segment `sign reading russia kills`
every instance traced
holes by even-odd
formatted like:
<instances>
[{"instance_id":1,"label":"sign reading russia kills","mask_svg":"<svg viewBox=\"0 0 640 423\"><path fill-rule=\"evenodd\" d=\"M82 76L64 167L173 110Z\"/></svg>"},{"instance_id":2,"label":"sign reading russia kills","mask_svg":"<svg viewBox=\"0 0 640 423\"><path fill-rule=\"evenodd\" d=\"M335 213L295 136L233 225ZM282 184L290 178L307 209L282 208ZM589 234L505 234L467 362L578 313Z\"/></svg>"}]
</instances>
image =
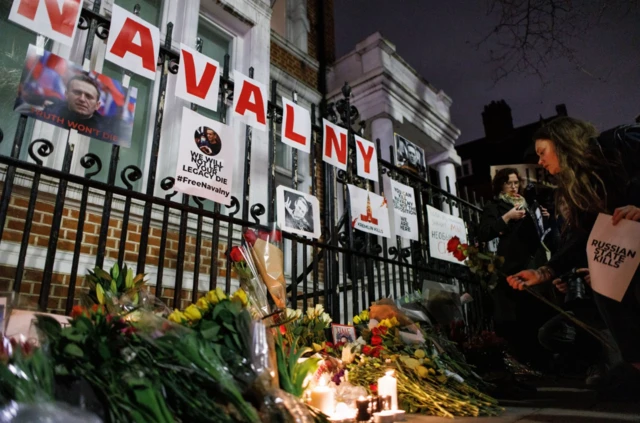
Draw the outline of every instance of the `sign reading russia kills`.
<instances>
[{"instance_id":1,"label":"sign reading russia kills","mask_svg":"<svg viewBox=\"0 0 640 423\"><path fill-rule=\"evenodd\" d=\"M175 190L188 194L203 197L228 206L231 202L231 194L233 166L233 156L232 129L228 126L200 115L188 108L184 108L183 112L180 141L180 146L176 176Z\"/></svg>"}]
</instances>

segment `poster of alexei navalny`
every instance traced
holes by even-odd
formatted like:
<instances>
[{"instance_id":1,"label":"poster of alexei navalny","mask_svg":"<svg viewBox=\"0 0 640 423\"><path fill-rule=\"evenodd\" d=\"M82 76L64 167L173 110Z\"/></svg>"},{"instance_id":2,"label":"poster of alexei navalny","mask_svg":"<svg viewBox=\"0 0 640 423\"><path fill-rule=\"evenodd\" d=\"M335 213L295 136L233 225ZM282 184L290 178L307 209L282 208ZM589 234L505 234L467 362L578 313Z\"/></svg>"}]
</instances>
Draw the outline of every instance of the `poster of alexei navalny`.
<instances>
[{"instance_id":1,"label":"poster of alexei navalny","mask_svg":"<svg viewBox=\"0 0 640 423\"><path fill-rule=\"evenodd\" d=\"M120 82L95 72L86 72L79 66L48 51L30 45L28 51L14 108L17 112L66 129L76 129L79 134L124 147L130 147L134 118L137 92L135 88L125 89Z\"/></svg>"}]
</instances>

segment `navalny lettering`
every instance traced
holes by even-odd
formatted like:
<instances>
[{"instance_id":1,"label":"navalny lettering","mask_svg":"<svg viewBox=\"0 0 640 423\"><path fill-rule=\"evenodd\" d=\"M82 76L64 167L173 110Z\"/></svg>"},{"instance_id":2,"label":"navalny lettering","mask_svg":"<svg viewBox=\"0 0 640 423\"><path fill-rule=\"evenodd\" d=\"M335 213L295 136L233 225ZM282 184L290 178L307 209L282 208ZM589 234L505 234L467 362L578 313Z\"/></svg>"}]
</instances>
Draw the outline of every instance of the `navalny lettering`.
<instances>
[{"instance_id":1,"label":"navalny lettering","mask_svg":"<svg viewBox=\"0 0 640 423\"><path fill-rule=\"evenodd\" d=\"M619 268L627 257L634 258L636 257L636 251L605 242L594 239L592 241L592 245L595 249L593 261L615 268Z\"/></svg>"}]
</instances>

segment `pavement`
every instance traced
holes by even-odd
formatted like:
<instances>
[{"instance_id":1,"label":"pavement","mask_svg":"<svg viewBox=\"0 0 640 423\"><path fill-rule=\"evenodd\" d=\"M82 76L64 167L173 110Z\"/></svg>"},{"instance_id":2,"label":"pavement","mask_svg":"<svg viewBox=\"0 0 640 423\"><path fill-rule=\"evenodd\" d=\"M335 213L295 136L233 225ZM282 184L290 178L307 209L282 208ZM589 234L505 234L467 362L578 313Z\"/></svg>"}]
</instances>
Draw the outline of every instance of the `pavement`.
<instances>
[{"instance_id":1,"label":"pavement","mask_svg":"<svg viewBox=\"0 0 640 423\"><path fill-rule=\"evenodd\" d=\"M427 423L454 422L499 423L607 423L626 422L640 422L640 402L635 403L623 402L603 402L597 400L595 392L577 387L564 387L554 383L549 386L538 386L538 392L533 394L530 398L516 401L512 400L499 401L506 411L500 416L494 417L460 418L453 419L429 416L411 416L407 417L407 423Z\"/></svg>"}]
</instances>

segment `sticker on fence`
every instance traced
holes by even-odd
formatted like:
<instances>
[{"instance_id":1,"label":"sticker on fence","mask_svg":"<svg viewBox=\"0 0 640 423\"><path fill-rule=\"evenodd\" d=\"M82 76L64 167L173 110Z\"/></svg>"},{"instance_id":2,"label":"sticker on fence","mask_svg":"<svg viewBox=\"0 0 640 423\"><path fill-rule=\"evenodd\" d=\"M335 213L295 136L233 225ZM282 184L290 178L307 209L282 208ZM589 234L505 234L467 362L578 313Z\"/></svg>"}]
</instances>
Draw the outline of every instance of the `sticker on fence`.
<instances>
[{"instance_id":1,"label":"sticker on fence","mask_svg":"<svg viewBox=\"0 0 640 423\"><path fill-rule=\"evenodd\" d=\"M39 50L35 45L30 45L28 51L14 108L17 112L66 129L76 129L79 134L124 147L130 147L134 120L137 92L136 88L127 89L118 81L96 72L86 72L79 66L46 50Z\"/></svg>"},{"instance_id":2,"label":"sticker on fence","mask_svg":"<svg viewBox=\"0 0 640 423\"><path fill-rule=\"evenodd\" d=\"M79 21L82 8L82 0L64 0L60 1L42 0L14 0L9 15L9 20L53 40L68 46L72 45ZM5 27L2 31L3 33L11 31Z\"/></svg>"},{"instance_id":3,"label":"sticker on fence","mask_svg":"<svg viewBox=\"0 0 640 423\"><path fill-rule=\"evenodd\" d=\"M587 250L588 260L592 289L600 294L621 302L640 263L640 223L624 219L614 226L611 221L612 216L600 213L588 239Z\"/></svg>"},{"instance_id":4,"label":"sticker on fence","mask_svg":"<svg viewBox=\"0 0 640 423\"><path fill-rule=\"evenodd\" d=\"M286 232L292 233L315 239L320 238L320 217L319 202L315 196L291 189L281 185L277 187L277 218L279 227Z\"/></svg>"},{"instance_id":5,"label":"sticker on fence","mask_svg":"<svg viewBox=\"0 0 640 423\"><path fill-rule=\"evenodd\" d=\"M350 198L351 222L352 227L359 230L388 238L390 238L389 215L389 209L385 198L376 194L362 189L352 185L348 185L348 189Z\"/></svg>"},{"instance_id":6,"label":"sticker on fence","mask_svg":"<svg viewBox=\"0 0 640 423\"><path fill-rule=\"evenodd\" d=\"M187 108L184 107L180 135L180 147L176 175L175 190L188 194L203 197L228 206L231 204L231 195L234 153L233 131L229 126L205 117Z\"/></svg>"},{"instance_id":7,"label":"sticker on fence","mask_svg":"<svg viewBox=\"0 0 640 423\"><path fill-rule=\"evenodd\" d=\"M394 235L417 241L419 238L419 233L415 192L413 188L398 182L385 175L383 179L384 190L384 194L389 204L391 204L391 214L392 226L394 229Z\"/></svg>"},{"instance_id":8,"label":"sticker on fence","mask_svg":"<svg viewBox=\"0 0 640 423\"><path fill-rule=\"evenodd\" d=\"M450 239L456 236L460 239L461 243L467 243L467 233L464 221L460 217L453 216L427 205L428 230L430 257L447 261L458 264L464 265L449 252L447 250L447 244Z\"/></svg>"}]
</instances>

